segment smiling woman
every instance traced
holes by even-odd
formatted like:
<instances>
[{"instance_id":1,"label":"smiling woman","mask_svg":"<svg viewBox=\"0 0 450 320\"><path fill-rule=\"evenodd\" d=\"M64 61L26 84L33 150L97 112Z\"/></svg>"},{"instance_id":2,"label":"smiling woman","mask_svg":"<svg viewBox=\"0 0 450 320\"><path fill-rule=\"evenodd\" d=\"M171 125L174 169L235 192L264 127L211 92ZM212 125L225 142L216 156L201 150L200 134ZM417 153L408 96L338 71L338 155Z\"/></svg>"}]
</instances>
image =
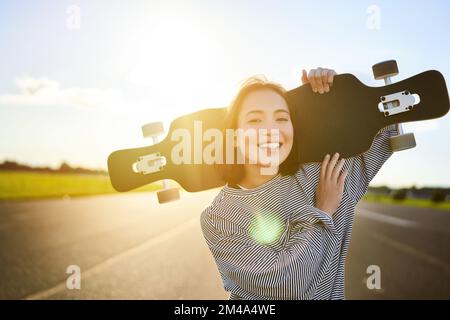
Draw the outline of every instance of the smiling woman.
<instances>
[{"instance_id":1,"label":"smiling woman","mask_svg":"<svg viewBox=\"0 0 450 320\"><path fill-rule=\"evenodd\" d=\"M279 153L279 171L265 177L259 173L260 163L242 165L239 172L231 166L231 171L224 171L226 184L210 205L202 212L200 220L203 234L217 265L226 291L230 291L230 299L344 299L344 268L356 206L366 191L369 183L392 153L389 146L389 138L396 133L395 128L387 127L376 137L370 150L360 156L339 160L340 154L326 155L322 163L315 162L298 165L295 161L289 162L298 152L290 152L295 145L294 131L291 119L292 111L287 103L284 90L278 85L259 79L252 78L242 86L229 110L226 127L242 129L277 129L279 133L278 143L273 143L269 134L270 147ZM318 94L326 94L331 88L335 74L334 70L318 68L308 74L303 70L302 82L311 84L311 89ZM257 147L267 149L269 144L256 141ZM237 149L241 153L248 157L247 149Z\"/></svg>"},{"instance_id":2,"label":"smiling woman","mask_svg":"<svg viewBox=\"0 0 450 320\"><path fill-rule=\"evenodd\" d=\"M258 76L254 76L245 81L229 108L225 122L225 128L237 129L240 128L245 130L250 129L260 130L265 129L269 132L274 128L278 133L278 137L268 136L267 140L269 143L276 139L280 143L276 147L274 151L278 152L279 173L284 174L294 173L298 166L296 147L293 137L294 131L290 117L293 112L287 103L285 89L276 83L268 82L264 77ZM261 163L255 163L254 159L248 159L249 151L252 147L252 141L248 140L243 143L238 144L239 150L235 154L242 154L246 155L246 164L230 165L223 166L222 176L224 181L228 181L232 185L239 183L244 177L244 170L251 170L253 174L259 175ZM276 124L267 127L267 122ZM271 149L272 145L267 145L267 148ZM257 148L263 147L258 143ZM271 177L266 175L265 180ZM244 145L246 149L239 148ZM237 160L233 163L240 163Z\"/></svg>"}]
</instances>

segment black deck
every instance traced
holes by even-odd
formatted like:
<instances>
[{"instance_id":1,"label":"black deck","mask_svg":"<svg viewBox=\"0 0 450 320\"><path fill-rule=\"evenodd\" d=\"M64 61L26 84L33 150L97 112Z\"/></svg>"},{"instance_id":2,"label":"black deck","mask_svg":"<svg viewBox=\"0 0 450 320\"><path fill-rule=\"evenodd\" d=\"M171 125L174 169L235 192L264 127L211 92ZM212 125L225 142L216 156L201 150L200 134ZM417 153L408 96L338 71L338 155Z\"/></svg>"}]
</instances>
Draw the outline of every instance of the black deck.
<instances>
[{"instance_id":1,"label":"black deck","mask_svg":"<svg viewBox=\"0 0 450 320\"><path fill-rule=\"evenodd\" d=\"M365 152L369 149L377 132L390 124L432 119L444 116L449 110L449 98L444 78L440 72L431 70L390 85L381 87L370 87L363 84L352 74L335 75L332 91L322 95L313 93L309 84L299 87L288 92L288 102L295 110L292 116L300 163L323 161L324 154L338 152L344 158L355 156ZM185 164L175 165L171 160L172 148L180 142L170 140L173 131L180 128L187 129L194 137L194 124L196 120L202 121L202 129L216 128L222 131L226 108L207 109L180 117L173 121L166 139L153 146L115 151L108 158L109 173L113 187L118 191L127 191L152 182L164 179L176 180L187 191L200 191L224 185L214 165L202 164ZM381 96L406 90L420 96L420 103L410 111L387 117L377 109ZM159 151L167 160L167 165L162 172L146 175L132 172L132 165L138 157ZM202 142L204 147L211 142Z\"/></svg>"}]
</instances>

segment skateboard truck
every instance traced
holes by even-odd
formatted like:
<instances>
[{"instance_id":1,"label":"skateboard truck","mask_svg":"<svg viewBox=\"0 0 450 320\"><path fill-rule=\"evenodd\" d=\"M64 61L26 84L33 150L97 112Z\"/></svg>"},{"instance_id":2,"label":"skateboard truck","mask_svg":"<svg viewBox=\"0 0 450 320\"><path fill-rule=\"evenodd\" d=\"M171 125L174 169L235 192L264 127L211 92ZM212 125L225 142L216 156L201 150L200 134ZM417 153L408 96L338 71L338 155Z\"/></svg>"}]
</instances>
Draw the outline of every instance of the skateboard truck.
<instances>
[{"instance_id":1,"label":"skateboard truck","mask_svg":"<svg viewBox=\"0 0 450 320\"><path fill-rule=\"evenodd\" d=\"M161 157L160 153L155 153L148 155L139 157L137 162L135 163L133 167L133 171L138 173L149 174L163 170L165 165L166 165L166 161L164 157Z\"/></svg>"},{"instance_id":2,"label":"skateboard truck","mask_svg":"<svg viewBox=\"0 0 450 320\"><path fill-rule=\"evenodd\" d=\"M395 93L380 97L380 102L378 106L379 111L384 113L385 116L389 116L400 113L410 111L415 105L419 103L420 99L418 95L412 94L408 90ZM399 74L397 63L395 60L388 60L376 64L372 66L374 77L377 80L383 79L386 86L392 83L391 77ZM396 124L396 128L399 134L390 138L390 144L392 151L399 151L409 149L416 146L415 138L413 133L404 133L401 124Z\"/></svg>"},{"instance_id":3,"label":"skateboard truck","mask_svg":"<svg viewBox=\"0 0 450 320\"><path fill-rule=\"evenodd\" d=\"M136 172L144 174L149 174L157 172L162 171L167 162L165 158L158 152L147 155L139 157L137 162L134 164L133 169ZM171 188L169 180L166 179L162 181L163 185L163 190L157 191L158 203L164 203L180 199L179 188ZM160 122L152 122L154 123L149 123L142 126L142 131L144 138L152 138L152 144L157 144L159 141L158 137L164 134L163 124Z\"/></svg>"},{"instance_id":4,"label":"skateboard truck","mask_svg":"<svg viewBox=\"0 0 450 320\"><path fill-rule=\"evenodd\" d=\"M404 112L411 111L416 104L420 101L418 94L410 94L410 92L406 90L407 91L399 92L380 97L380 102L378 106L379 111L383 113L386 117L389 116Z\"/></svg>"}]
</instances>

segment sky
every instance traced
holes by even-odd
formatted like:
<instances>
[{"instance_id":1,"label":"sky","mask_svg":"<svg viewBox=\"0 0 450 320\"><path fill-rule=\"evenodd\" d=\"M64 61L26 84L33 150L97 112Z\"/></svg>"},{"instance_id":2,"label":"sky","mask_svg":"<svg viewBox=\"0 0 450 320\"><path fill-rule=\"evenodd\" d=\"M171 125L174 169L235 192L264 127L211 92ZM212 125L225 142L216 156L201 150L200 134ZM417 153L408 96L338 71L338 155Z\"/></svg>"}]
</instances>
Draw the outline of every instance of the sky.
<instances>
[{"instance_id":1,"label":"sky","mask_svg":"<svg viewBox=\"0 0 450 320\"><path fill-rule=\"evenodd\" d=\"M373 79L371 65L381 61L396 58L401 73L392 80L398 81L430 69L439 70L449 82L450 76L449 42L450 20L450 1L203 1L131 1L96 0L84 1L2 1L0 8L0 161L8 159L35 166L58 167L63 160L71 165L107 170L107 156L115 150L143 146L149 143L142 137L141 126L147 122L163 121L166 131L173 119L184 114L206 108L228 106L242 81L249 76L261 74L289 89L299 86L301 70L322 67L334 69L338 73L352 73L367 85L379 86L384 83ZM383 167L373 181L371 185L406 186L450 186L450 115L436 120L404 124L405 131L415 133L417 147L394 154Z\"/></svg>"}]
</instances>

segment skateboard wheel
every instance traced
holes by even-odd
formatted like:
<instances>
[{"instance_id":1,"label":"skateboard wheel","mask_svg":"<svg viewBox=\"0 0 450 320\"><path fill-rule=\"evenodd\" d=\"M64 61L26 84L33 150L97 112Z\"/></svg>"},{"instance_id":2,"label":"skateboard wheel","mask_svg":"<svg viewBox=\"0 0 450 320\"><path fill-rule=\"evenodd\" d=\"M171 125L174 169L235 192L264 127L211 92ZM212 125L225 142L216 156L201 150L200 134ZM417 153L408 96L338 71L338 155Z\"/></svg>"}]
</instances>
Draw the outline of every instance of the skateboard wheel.
<instances>
[{"instance_id":1,"label":"skateboard wheel","mask_svg":"<svg viewBox=\"0 0 450 320\"><path fill-rule=\"evenodd\" d=\"M169 188L169 189L165 189L157 192L158 201L161 205L161 203L165 203L177 200L181 199L180 198L179 188Z\"/></svg>"},{"instance_id":2,"label":"skateboard wheel","mask_svg":"<svg viewBox=\"0 0 450 320\"><path fill-rule=\"evenodd\" d=\"M397 75L399 73L397 63L395 60L388 60L376 64L372 66L373 74L375 79L378 80Z\"/></svg>"},{"instance_id":3,"label":"skateboard wheel","mask_svg":"<svg viewBox=\"0 0 450 320\"><path fill-rule=\"evenodd\" d=\"M163 135L164 133L163 123L161 122L152 122L154 123L149 123L142 126L142 131L144 138L158 136Z\"/></svg>"},{"instance_id":4,"label":"skateboard wheel","mask_svg":"<svg viewBox=\"0 0 450 320\"><path fill-rule=\"evenodd\" d=\"M416 144L415 138L413 133L408 133L404 134L390 137L390 142L391 150L395 152L408 149L413 148L417 145Z\"/></svg>"}]
</instances>

